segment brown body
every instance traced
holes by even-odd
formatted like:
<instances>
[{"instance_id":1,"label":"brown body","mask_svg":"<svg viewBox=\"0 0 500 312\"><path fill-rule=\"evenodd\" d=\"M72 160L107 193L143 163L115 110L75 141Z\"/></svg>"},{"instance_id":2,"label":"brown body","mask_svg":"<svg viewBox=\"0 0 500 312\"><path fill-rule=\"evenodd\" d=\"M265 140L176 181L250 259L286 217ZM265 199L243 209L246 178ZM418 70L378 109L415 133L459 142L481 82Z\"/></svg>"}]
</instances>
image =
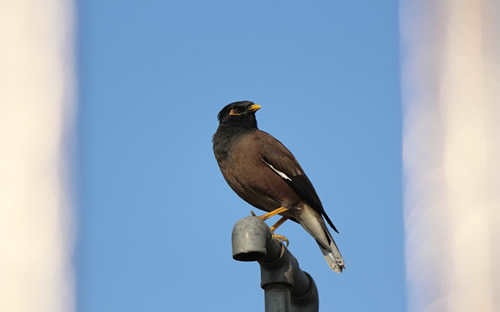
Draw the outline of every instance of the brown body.
<instances>
[{"instance_id":1,"label":"brown body","mask_svg":"<svg viewBox=\"0 0 500 312\"><path fill-rule=\"evenodd\" d=\"M229 159L222 159L218 162L223 175L230 186L240 197L254 206L265 211L272 211L280 207L293 208L298 206L302 200L283 178L273 172L273 171L264 161L260 152L271 140L279 143L282 148L286 149L283 145L266 133L259 130L255 130L240 137L234 142L228 155ZM245 167L236 164L246 163ZM289 212L283 214L293 217ZM300 169L296 174L302 174Z\"/></svg>"}]
</instances>

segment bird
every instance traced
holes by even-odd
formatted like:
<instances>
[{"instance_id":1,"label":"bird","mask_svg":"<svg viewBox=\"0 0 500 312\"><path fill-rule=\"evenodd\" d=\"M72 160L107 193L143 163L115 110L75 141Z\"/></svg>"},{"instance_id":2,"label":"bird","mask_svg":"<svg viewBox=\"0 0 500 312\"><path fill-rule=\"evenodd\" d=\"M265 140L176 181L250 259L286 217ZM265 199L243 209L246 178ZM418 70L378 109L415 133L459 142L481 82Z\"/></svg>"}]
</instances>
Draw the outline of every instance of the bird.
<instances>
[{"instance_id":1,"label":"bird","mask_svg":"<svg viewBox=\"0 0 500 312\"><path fill-rule=\"evenodd\" d=\"M212 139L214 155L224 178L234 192L251 205L268 213L257 217L266 220L275 215L282 216L271 228L272 233L287 220L292 220L300 224L316 241L327 263L332 270L339 273L345 269L344 259L324 221L338 234L338 231L327 214L311 182L292 153L278 140L271 135L258 128L255 113L262 107L250 101L245 100L233 102L225 106L217 115L219 125ZM286 237L275 234L276 238L280 238L287 241Z\"/></svg>"}]
</instances>

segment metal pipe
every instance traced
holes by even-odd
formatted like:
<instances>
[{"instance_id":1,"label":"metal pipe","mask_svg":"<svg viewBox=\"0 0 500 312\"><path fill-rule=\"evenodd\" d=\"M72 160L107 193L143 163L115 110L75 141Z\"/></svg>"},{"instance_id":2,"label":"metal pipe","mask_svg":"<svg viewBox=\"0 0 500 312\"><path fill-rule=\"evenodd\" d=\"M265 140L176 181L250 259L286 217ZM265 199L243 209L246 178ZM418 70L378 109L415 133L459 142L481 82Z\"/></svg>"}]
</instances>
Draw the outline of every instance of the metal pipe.
<instances>
[{"instance_id":1,"label":"metal pipe","mask_svg":"<svg viewBox=\"0 0 500 312\"><path fill-rule=\"evenodd\" d=\"M313 279L310 275L301 270L296 259L288 250L285 246L278 241L273 239L270 229L263 221L258 218L253 216L249 216L238 221L233 228L232 237L232 244L233 258L238 261L258 261L261 269L261 286L265 292L265 311L268 312L317 312L319 308L317 289Z\"/></svg>"}]
</instances>

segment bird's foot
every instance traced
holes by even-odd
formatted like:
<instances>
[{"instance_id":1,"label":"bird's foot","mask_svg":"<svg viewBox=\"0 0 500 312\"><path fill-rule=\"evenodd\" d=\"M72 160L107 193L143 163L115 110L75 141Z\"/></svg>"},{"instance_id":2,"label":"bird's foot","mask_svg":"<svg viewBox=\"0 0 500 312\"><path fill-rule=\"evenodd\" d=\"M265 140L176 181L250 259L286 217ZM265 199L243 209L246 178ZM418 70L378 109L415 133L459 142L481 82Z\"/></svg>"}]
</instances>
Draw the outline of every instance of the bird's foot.
<instances>
[{"instance_id":1,"label":"bird's foot","mask_svg":"<svg viewBox=\"0 0 500 312\"><path fill-rule=\"evenodd\" d=\"M259 218L264 221L270 218L275 215L280 214L280 213L288 211L288 208L282 207L281 207L272 211L260 216L256 216Z\"/></svg>"},{"instance_id":2,"label":"bird's foot","mask_svg":"<svg viewBox=\"0 0 500 312\"><path fill-rule=\"evenodd\" d=\"M285 243L286 247L290 246L289 245L289 241L285 236L278 234L272 234L272 238L277 240L281 242L279 243Z\"/></svg>"},{"instance_id":3,"label":"bird's foot","mask_svg":"<svg viewBox=\"0 0 500 312\"><path fill-rule=\"evenodd\" d=\"M257 216L253 210L250 211L252 217L253 215L254 217Z\"/></svg>"},{"instance_id":4,"label":"bird's foot","mask_svg":"<svg viewBox=\"0 0 500 312\"><path fill-rule=\"evenodd\" d=\"M280 220L270 227L270 230L273 234L274 232L274 231L288 219L286 216L282 216Z\"/></svg>"}]
</instances>

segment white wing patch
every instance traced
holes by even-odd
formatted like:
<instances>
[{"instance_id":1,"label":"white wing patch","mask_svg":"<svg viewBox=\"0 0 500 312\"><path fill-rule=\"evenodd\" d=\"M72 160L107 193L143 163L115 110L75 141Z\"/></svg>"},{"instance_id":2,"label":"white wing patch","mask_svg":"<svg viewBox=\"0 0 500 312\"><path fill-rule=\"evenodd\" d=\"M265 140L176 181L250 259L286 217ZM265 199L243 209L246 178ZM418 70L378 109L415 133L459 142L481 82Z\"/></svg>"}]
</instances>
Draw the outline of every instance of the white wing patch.
<instances>
[{"instance_id":1,"label":"white wing patch","mask_svg":"<svg viewBox=\"0 0 500 312\"><path fill-rule=\"evenodd\" d=\"M267 165L276 173L281 177L286 180L292 181L293 180L284 173L280 171L275 168L270 164L267 161L263 160L265 163Z\"/></svg>"}]
</instances>

